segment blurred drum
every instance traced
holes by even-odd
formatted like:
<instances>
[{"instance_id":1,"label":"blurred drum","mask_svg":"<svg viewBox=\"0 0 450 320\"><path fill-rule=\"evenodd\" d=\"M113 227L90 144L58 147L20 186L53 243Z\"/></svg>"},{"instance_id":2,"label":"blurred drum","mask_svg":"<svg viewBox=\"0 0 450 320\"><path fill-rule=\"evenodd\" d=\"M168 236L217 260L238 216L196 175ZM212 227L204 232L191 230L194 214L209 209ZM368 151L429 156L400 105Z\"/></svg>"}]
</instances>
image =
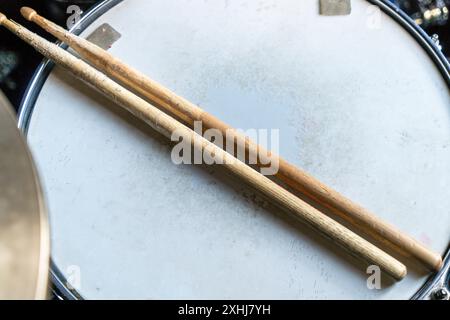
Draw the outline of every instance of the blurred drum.
<instances>
[{"instance_id":1,"label":"blurred drum","mask_svg":"<svg viewBox=\"0 0 450 320\"><path fill-rule=\"evenodd\" d=\"M427 37L405 16L395 11L388 2L353 0L350 15L320 15L317 0L212 1L178 0L132 1L104 1L84 17L78 26L83 36L111 27L122 35L109 49L115 55L236 128L279 129L281 156L315 175L323 181L444 255L450 242L450 105L448 64ZM281 215L251 190L222 175L220 168L172 164L170 157L171 146L147 127L60 69L45 62L36 76L22 107L20 121L38 163L49 205L53 246L53 279L66 298L220 298L257 299L340 298L357 299L380 298L427 298L436 290L445 286L449 263L447 255L445 268L428 281L420 269L409 265L409 276L395 285L382 275L380 290L368 284L368 273L327 241Z\"/></svg>"}]
</instances>

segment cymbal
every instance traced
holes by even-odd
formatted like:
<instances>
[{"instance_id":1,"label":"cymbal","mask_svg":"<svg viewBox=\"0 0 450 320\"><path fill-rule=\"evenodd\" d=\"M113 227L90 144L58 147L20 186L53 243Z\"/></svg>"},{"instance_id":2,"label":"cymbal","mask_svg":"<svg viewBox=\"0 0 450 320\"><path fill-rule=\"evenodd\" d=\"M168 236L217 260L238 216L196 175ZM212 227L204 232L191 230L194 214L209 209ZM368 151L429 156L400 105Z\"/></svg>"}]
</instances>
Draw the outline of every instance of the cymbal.
<instances>
[{"instance_id":1,"label":"cymbal","mask_svg":"<svg viewBox=\"0 0 450 320\"><path fill-rule=\"evenodd\" d=\"M46 299L48 291L49 259L49 231L47 215L37 174L29 151L25 141L16 125L16 120L11 107L2 92L0 90L0 300L7 299Z\"/></svg>"}]
</instances>

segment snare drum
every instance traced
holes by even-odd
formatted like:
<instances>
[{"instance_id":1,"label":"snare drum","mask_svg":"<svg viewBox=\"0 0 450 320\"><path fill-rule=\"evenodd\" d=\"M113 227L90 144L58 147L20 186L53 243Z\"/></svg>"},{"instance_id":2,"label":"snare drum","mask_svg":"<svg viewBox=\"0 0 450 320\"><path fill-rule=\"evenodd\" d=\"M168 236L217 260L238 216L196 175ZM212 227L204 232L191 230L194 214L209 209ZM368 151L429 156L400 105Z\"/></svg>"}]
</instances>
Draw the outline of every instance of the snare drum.
<instances>
[{"instance_id":1,"label":"snare drum","mask_svg":"<svg viewBox=\"0 0 450 320\"><path fill-rule=\"evenodd\" d=\"M450 241L450 105L448 64L430 40L403 15L386 2L353 0L350 15L320 15L318 0L211 1L189 0L164 0L146 1L103 1L85 16L74 30L86 37L107 24L122 35L109 49L112 53L184 97L237 128L279 129L281 156L316 176L321 180L444 255ZM173 164L170 157L171 145L140 122L62 70L46 62L41 67L29 89L20 114L20 125L26 133L38 165L49 207L52 236L53 279L66 298L275 299L346 298L353 299L430 297L433 290L448 283L448 254L444 270L430 278L411 266L407 278L394 284L382 275L381 288L368 285L369 273L339 249L302 225L294 224L243 185L222 176L214 167Z\"/></svg>"}]
</instances>

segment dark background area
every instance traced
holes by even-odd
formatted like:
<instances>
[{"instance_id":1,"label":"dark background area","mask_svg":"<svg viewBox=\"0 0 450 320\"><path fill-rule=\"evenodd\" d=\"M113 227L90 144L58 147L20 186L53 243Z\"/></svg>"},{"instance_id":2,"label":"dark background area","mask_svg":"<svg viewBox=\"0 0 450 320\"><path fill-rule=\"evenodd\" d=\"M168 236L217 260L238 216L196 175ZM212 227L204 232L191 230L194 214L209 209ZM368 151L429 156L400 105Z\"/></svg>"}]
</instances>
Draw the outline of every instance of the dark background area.
<instances>
[{"instance_id":1,"label":"dark background area","mask_svg":"<svg viewBox=\"0 0 450 320\"><path fill-rule=\"evenodd\" d=\"M43 58L27 44L19 39L5 28L1 27L0 30L0 89L9 99L13 106L17 111L25 91L36 69L41 62ZM70 5L74 4L79 6L81 10L86 11L93 5L101 1L99 0L81 0L77 1L51 0L0 0L0 12L4 13L7 17L23 25L42 36L54 42L54 38L33 23L28 21L22 17L19 11L22 6L30 6L39 13L62 26L66 27L67 20L71 15L71 13L67 13L67 9Z\"/></svg>"},{"instance_id":2,"label":"dark background area","mask_svg":"<svg viewBox=\"0 0 450 320\"><path fill-rule=\"evenodd\" d=\"M42 60L41 56L19 39L4 28L0 28L0 88L9 99L14 107L18 109L26 89L36 69ZM445 55L450 58L450 25L449 20L450 0L390 0L409 14L430 36L437 35ZM67 13L67 8L71 5L78 5L84 12L101 0L4 0L0 0L0 10L10 18L24 25L28 28L50 40L55 40L32 23L27 21L21 16L19 11L22 6L30 6L37 10L40 14L65 27L71 13Z\"/></svg>"}]
</instances>

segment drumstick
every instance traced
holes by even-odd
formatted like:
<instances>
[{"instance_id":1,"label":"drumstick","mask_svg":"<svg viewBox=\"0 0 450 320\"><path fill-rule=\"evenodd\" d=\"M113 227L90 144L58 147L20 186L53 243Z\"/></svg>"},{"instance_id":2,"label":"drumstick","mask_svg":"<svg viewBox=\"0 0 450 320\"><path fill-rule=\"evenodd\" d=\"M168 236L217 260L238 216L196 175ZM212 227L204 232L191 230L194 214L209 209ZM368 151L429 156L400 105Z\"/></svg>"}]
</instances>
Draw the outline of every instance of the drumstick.
<instances>
[{"instance_id":1,"label":"drumstick","mask_svg":"<svg viewBox=\"0 0 450 320\"><path fill-rule=\"evenodd\" d=\"M35 10L24 6L20 11L26 19L34 22L53 35L73 48L78 54L104 73L120 82L132 91L169 111L180 120L192 127L194 121L201 121L205 128L214 128L220 130L223 135L232 135L235 140L245 142L246 153L252 153L254 158L259 154L269 154L268 151L217 118L213 116L136 70L122 62L106 51L92 43L80 37L75 36L59 26L37 14ZM430 250L416 240L357 204L353 202L306 172L296 167L278 156L279 169L276 176L295 190L304 194L323 205L342 218L354 228L373 237L389 248L404 256L415 258L431 270L439 270L442 265L442 259L440 255Z\"/></svg>"},{"instance_id":2,"label":"drumstick","mask_svg":"<svg viewBox=\"0 0 450 320\"><path fill-rule=\"evenodd\" d=\"M252 187L260 192L281 209L291 214L345 249L350 253L372 265L377 265L396 280L401 280L407 273L406 267L401 263L386 253L303 201L231 155L178 121L121 86L83 61L75 57L65 50L35 34L12 20L8 20L4 15L0 13L0 23L43 55L70 71L73 75L87 83L137 117L142 120L167 138L171 138L174 133L201 150L215 153L216 157L220 157L225 168Z\"/></svg>"}]
</instances>

